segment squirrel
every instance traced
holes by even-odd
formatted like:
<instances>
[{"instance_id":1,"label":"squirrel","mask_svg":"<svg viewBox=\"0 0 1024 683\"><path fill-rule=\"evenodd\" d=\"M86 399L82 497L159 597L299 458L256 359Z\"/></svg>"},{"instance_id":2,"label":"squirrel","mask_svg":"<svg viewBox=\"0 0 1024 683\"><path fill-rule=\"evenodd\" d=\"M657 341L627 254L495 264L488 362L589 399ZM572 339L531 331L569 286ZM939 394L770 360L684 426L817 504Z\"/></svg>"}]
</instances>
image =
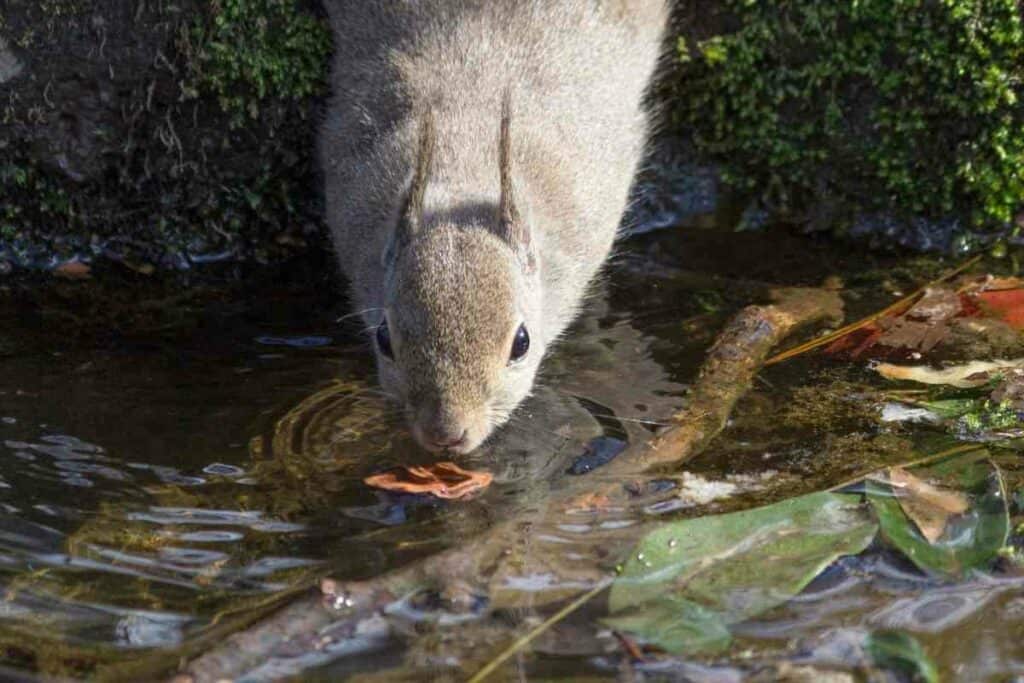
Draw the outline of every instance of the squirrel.
<instances>
[{"instance_id":1,"label":"squirrel","mask_svg":"<svg viewBox=\"0 0 1024 683\"><path fill-rule=\"evenodd\" d=\"M664 0L325 0L336 46L330 77L332 93L318 136L318 154L324 178L326 215L341 268L349 281L352 299L374 339L381 388L403 408L413 436L428 451L464 454L478 448L530 393L543 356L574 318L588 287L611 250L648 137L650 117L644 98L660 57L668 11Z\"/></svg>"}]
</instances>

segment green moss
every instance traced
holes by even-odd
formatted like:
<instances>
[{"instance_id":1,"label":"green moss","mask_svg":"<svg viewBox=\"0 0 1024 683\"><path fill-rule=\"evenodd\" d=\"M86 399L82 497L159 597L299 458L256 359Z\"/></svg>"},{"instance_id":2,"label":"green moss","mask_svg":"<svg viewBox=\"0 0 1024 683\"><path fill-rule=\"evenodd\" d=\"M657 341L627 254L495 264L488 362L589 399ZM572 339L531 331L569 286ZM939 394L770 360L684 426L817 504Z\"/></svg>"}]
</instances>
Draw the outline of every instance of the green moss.
<instances>
[{"instance_id":1,"label":"green moss","mask_svg":"<svg viewBox=\"0 0 1024 683\"><path fill-rule=\"evenodd\" d=\"M926 217L959 215L975 226L1005 225L1024 204L1024 124L1024 31L1019 0L864 0L836 3L802 0L779 3L725 0L735 19L735 30L690 44L680 39L681 75L677 90L679 122L693 129L700 150L721 162L727 181L745 190L765 194L770 201L792 211L806 208L810 198L836 197L863 208L893 209Z\"/></svg>"},{"instance_id":2,"label":"green moss","mask_svg":"<svg viewBox=\"0 0 1024 683\"><path fill-rule=\"evenodd\" d=\"M988 399L975 401L971 410L960 417L957 426L969 434L978 434L982 432L1016 428L1020 426L1021 420L1019 412L1011 401L996 402Z\"/></svg>"},{"instance_id":3,"label":"green moss","mask_svg":"<svg viewBox=\"0 0 1024 683\"><path fill-rule=\"evenodd\" d=\"M198 59L193 61L195 80L186 86L193 94L204 89L215 94L223 109L232 115L232 124L238 126L246 115L254 119L259 115L260 102L267 98L300 99L318 92L324 82L325 64L331 46L329 30L320 20L298 9L295 0L214 0L211 15L193 25L192 38L199 47Z\"/></svg>"}]
</instances>

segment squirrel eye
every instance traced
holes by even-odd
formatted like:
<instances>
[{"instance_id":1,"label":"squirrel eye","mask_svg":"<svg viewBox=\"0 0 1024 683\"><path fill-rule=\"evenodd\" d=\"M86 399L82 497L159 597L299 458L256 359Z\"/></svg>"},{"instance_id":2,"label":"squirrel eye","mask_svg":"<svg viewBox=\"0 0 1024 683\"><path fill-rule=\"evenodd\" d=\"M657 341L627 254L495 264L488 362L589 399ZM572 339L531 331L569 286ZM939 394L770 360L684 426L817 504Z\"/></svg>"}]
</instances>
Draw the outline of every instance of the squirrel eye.
<instances>
[{"instance_id":1,"label":"squirrel eye","mask_svg":"<svg viewBox=\"0 0 1024 683\"><path fill-rule=\"evenodd\" d=\"M510 355L510 362L514 362L523 358L529 350L530 340L529 334L524 323L518 329L514 338Z\"/></svg>"},{"instance_id":2,"label":"squirrel eye","mask_svg":"<svg viewBox=\"0 0 1024 683\"><path fill-rule=\"evenodd\" d=\"M391 359L393 359L393 353L388 325L386 319L379 324L376 333L376 341L379 349L382 354Z\"/></svg>"}]
</instances>

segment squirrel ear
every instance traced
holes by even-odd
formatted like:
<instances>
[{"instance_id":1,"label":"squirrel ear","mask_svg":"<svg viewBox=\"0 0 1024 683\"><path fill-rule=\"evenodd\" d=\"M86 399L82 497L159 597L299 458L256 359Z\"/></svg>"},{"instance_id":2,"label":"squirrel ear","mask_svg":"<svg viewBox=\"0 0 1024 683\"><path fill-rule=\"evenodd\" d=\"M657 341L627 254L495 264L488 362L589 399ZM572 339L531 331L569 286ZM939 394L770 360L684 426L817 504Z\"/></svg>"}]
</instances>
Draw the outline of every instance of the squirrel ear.
<instances>
[{"instance_id":1,"label":"squirrel ear","mask_svg":"<svg viewBox=\"0 0 1024 683\"><path fill-rule=\"evenodd\" d=\"M512 178L511 140L510 135L511 103L510 92L506 91L503 97L500 126L499 149L500 192L497 233L519 254L526 268L532 270L535 264L531 244L531 237L528 225L522 219L517 207Z\"/></svg>"},{"instance_id":2,"label":"squirrel ear","mask_svg":"<svg viewBox=\"0 0 1024 683\"><path fill-rule=\"evenodd\" d=\"M422 218L424 199L434 153L435 135L433 117L430 110L426 110L420 119L419 130L419 138L414 170L410 185L401 205L393 239L384 256L384 261L391 261L405 244L419 231Z\"/></svg>"}]
</instances>

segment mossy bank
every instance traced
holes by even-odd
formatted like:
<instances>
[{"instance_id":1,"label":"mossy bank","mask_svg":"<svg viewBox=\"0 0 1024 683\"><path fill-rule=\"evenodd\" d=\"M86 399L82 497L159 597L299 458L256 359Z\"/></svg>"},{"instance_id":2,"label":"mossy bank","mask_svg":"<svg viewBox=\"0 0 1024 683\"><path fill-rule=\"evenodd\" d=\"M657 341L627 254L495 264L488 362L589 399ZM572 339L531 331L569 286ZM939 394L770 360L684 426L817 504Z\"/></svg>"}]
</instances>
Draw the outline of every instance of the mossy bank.
<instances>
[{"instance_id":1,"label":"mossy bank","mask_svg":"<svg viewBox=\"0 0 1024 683\"><path fill-rule=\"evenodd\" d=\"M142 269L165 266L183 268L203 261L244 257L269 260L319 234L316 175L310 156L315 125L315 95L322 91L331 38L315 3L296 0L185 0L175 3L66 0L10 0L0 21L1 49L12 68L0 72L0 131L0 261L15 267L47 266L74 256L86 259L104 255Z\"/></svg>"},{"instance_id":2,"label":"mossy bank","mask_svg":"<svg viewBox=\"0 0 1024 683\"><path fill-rule=\"evenodd\" d=\"M1024 10L1021 0L860 0L851 2L722 0L714 3L686 0L681 4L681 35L676 46L677 75L670 87L675 124L691 134L699 155L718 164L727 182L793 222L856 233L894 231L900 222L950 236L970 232L1015 234L1024 218Z\"/></svg>"}]
</instances>

